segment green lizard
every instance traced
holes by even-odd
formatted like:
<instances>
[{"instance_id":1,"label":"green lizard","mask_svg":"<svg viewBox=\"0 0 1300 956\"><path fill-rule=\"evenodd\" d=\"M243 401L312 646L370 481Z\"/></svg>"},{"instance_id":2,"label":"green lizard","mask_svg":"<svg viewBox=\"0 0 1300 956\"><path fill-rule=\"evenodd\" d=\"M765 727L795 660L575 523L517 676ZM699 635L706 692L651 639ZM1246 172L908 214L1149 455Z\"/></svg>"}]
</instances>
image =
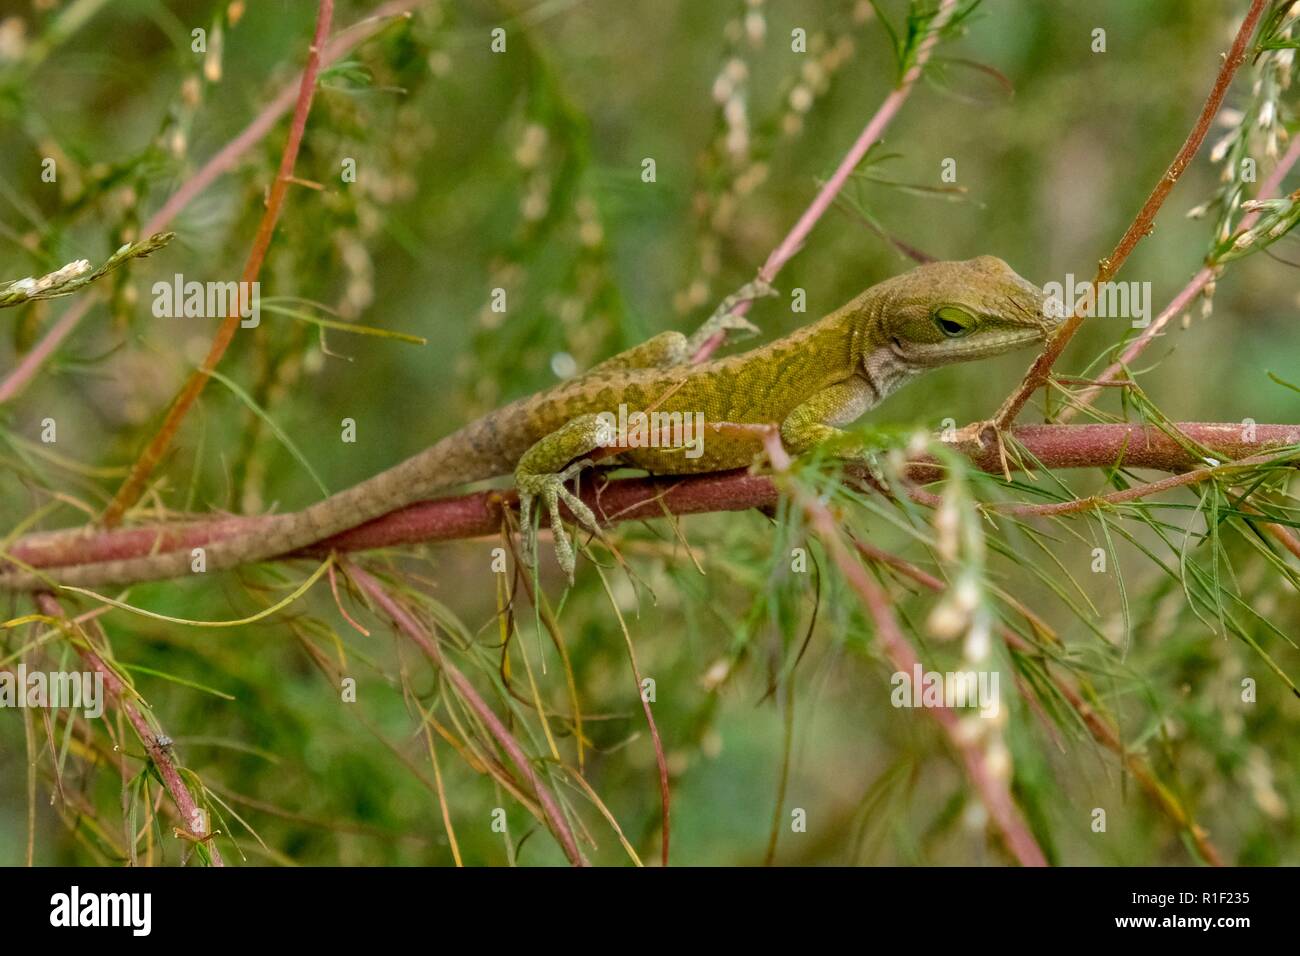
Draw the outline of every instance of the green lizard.
<instances>
[{"instance_id":1,"label":"green lizard","mask_svg":"<svg viewBox=\"0 0 1300 956\"><path fill-rule=\"evenodd\" d=\"M831 314L777 341L738 355L693 364L690 359L715 335L757 330L731 313L735 297L727 302L692 336L667 331L594 367L584 375L508 405L468 425L393 468L300 511L260 520L255 530L210 543L206 549L206 570L219 570L288 553L387 512L463 484L513 473L519 494L526 555L535 556L534 504L540 502L549 516L559 563L572 579L576 556L558 507L562 501L582 525L599 534L597 518L565 484L593 463L587 456L614 443L608 424L621 405L632 411L700 416L708 423L779 424L782 443L795 455L832 440L836 456L859 457L868 453L863 440L841 430L925 369L996 355L1043 340L1056 322L1044 314L1044 294L996 257L982 256L968 261L929 263L873 286ZM750 465L761 451L761 438L754 430L711 430L691 456L678 447L619 447L610 462L665 475L715 471ZM0 589L34 589L57 583L83 586L116 585L183 575L190 571L190 551L174 550L143 557L42 569L45 578L19 569L0 573Z\"/></svg>"}]
</instances>

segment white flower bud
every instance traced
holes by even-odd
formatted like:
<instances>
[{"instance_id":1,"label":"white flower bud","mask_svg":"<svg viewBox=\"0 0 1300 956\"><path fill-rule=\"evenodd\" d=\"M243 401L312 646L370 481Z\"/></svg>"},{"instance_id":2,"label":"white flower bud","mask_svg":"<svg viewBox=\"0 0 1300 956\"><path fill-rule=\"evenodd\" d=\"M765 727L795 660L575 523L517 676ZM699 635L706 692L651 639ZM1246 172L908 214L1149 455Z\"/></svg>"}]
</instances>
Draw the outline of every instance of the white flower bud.
<instances>
[{"instance_id":1,"label":"white flower bud","mask_svg":"<svg viewBox=\"0 0 1300 956\"><path fill-rule=\"evenodd\" d=\"M946 563L956 560L958 549L958 536L960 517L956 503L950 496L945 495L940 507L935 512L934 523L936 534L936 545L940 556Z\"/></svg>"},{"instance_id":2,"label":"white flower bud","mask_svg":"<svg viewBox=\"0 0 1300 956\"><path fill-rule=\"evenodd\" d=\"M801 84L794 87L789 94L789 101L791 109L798 113L806 113L812 106L814 99L812 91L805 85Z\"/></svg>"},{"instance_id":3,"label":"white flower bud","mask_svg":"<svg viewBox=\"0 0 1300 956\"><path fill-rule=\"evenodd\" d=\"M970 614L959 607L955 601L946 596L935 605L927 620L927 629L932 636L940 640L951 640L961 635L969 624Z\"/></svg>"},{"instance_id":4,"label":"white flower bud","mask_svg":"<svg viewBox=\"0 0 1300 956\"><path fill-rule=\"evenodd\" d=\"M954 735L957 743L961 745L973 744L979 741L987 729L986 722L973 715L968 714L961 717L958 721Z\"/></svg>"},{"instance_id":5,"label":"white flower bud","mask_svg":"<svg viewBox=\"0 0 1300 956\"><path fill-rule=\"evenodd\" d=\"M725 119L729 126L734 127L741 127L745 125L746 121L745 103L740 97L733 97L726 102L723 110Z\"/></svg>"},{"instance_id":6,"label":"white flower bud","mask_svg":"<svg viewBox=\"0 0 1300 956\"><path fill-rule=\"evenodd\" d=\"M991 652L991 637L988 624L981 614L967 633L963 648L963 655L969 662L980 662L986 660Z\"/></svg>"},{"instance_id":7,"label":"white flower bud","mask_svg":"<svg viewBox=\"0 0 1300 956\"><path fill-rule=\"evenodd\" d=\"M547 129L539 123L530 123L525 129L513 157L522 169L530 169L538 165L547 142Z\"/></svg>"},{"instance_id":8,"label":"white flower bud","mask_svg":"<svg viewBox=\"0 0 1300 956\"><path fill-rule=\"evenodd\" d=\"M1217 164L1223 160L1236 137L1234 132L1223 137L1215 143L1210 154L1210 161Z\"/></svg>"},{"instance_id":9,"label":"white flower bud","mask_svg":"<svg viewBox=\"0 0 1300 956\"><path fill-rule=\"evenodd\" d=\"M989 747L985 757L985 766L989 774L995 779L1005 781L1010 779L1012 766L1010 752L1001 740L995 740Z\"/></svg>"},{"instance_id":10,"label":"white flower bud","mask_svg":"<svg viewBox=\"0 0 1300 956\"><path fill-rule=\"evenodd\" d=\"M712 89L712 96L715 102L721 105L727 101L734 93L734 85L725 72L719 74L715 80Z\"/></svg>"},{"instance_id":11,"label":"white flower bud","mask_svg":"<svg viewBox=\"0 0 1300 956\"><path fill-rule=\"evenodd\" d=\"M958 606L968 613L973 611L979 606L980 592L977 582L972 575L964 575L957 584L954 592L955 600Z\"/></svg>"}]
</instances>

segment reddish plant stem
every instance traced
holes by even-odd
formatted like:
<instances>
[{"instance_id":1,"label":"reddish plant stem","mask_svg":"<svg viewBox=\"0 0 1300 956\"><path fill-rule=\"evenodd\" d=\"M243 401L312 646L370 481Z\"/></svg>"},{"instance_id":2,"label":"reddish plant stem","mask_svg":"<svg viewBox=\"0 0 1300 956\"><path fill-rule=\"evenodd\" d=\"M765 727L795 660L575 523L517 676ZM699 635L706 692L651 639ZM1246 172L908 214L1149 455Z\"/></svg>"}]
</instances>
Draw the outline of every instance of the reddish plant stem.
<instances>
[{"instance_id":1,"label":"reddish plant stem","mask_svg":"<svg viewBox=\"0 0 1300 956\"><path fill-rule=\"evenodd\" d=\"M1265 528L1270 533L1295 557L1300 558L1300 541L1288 528L1272 523L1266 523ZM1255 510L1249 508L1245 510Z\"/></svg>"},{"instance_id":2,"label":"reddish plant stem","mask_svg":"<svg viewBox=\"0 0 1300 956\"><path fill-rule=\"evenodd\" d=\"M740 470L682 478L632 478L585 486L580 495L606 523L700 513L747 510L775 505L779 492L768 477ZM10 544L8 555L37 569L114 560L181 548L186 550L257 528L267 517L226 517L217 519L105 531L78 529L30 534ZM1176 471L1204 467L1204 463L1160 430L1136 425L1021 425L1010 434L1046 468L1128 467ZM360 524L303 550L300 555L316 555L476 537L499 532L502 507L512 504L514 495L493 490L417 503ZM1182 423L1172 427L1226 461L1240 460L1300 442L1300 425L1256 425L1254 442L1244 441L1242 425L1234 423ZM919 460L910 465L909 478L924 483L942 477L943 472L933 461ZM988 448L971 454L973 463L984 471L1000 474L1001 466L996 449Z\"/></svg>"},{"instance_id":3,"label":"reddish plant stem","mask_svg":"<svg viewBox=\"0 0 1300 956\"><path fill-rule=\"evenodd\" d=\"M143 236L163 231L190 202L220 176L229 171L248 150L262 139L294 104L299 83L284 88L243 131L212 157L169 198L140 231ZM0 405L10 402L29 384L62 343L75 329L96 301L96 294L93 290L84 294L69 306L44 336L0 383ZM422 0L391 0L375 10L370 16L340 32L327 46L321 58L322 65L330 65L381 29L386 19L408 13Z\"/></svg>"},{"instance_id":4,"label":"reddish plant stem","mask_svg":"<svg viewBox=\"0 0 1300 956\"><path fill-rule=\"evenodd\" d=\"M441 652L436 639L430 635L421 622L384 588L380 582L354 563L346 562L344 566L347 574L379 607L407 637L411 639L444 674L479 718L536 795L549 826L570 862L575 866L585 866L586 862L578 848L576 840L553 795L537 775L526 753L467 678Z\"/></svg>"},{"instance_id":5,"label":"reddish plant stem","mask_svg":"<svg viewBox=\"0 0 1300 956\"><path fill-rule=\"evenodd\" d=\"M796 500L819 537L829 550L849 585L857 592L875 625L877 642L896 671L911 675L920 664L919 658L897 623L888 595L849 552L844 544L839 524L823 502L797 491ZM971 782L1010 851L1023 866L1047 866L1046 859L1015 804L1006 782L992 772L978 743L963 733L958 715L949 707L939 706L926 709L940 726L959 755ZM773 466L778 473L788 470L790 462L774 429L766 443Z\"/></svg>"},{"instance_id":6,"label":"reddish plant stem","mask_svg":"<svg viewBox=\"0 0 1300 956\"><path fill-rule=\"evenodd\" d=\"M1135 424L1088 424L1084 425L1024 425L1016 428L1009 434L1046 468L1122 467L1177 471L1201 466L1205 463L1158 427ZM1240 423L1208 423L1186 422L1169 425L1169 429L1202 446L1222 461L1237 461L1300 442L1300 424L1268 424L1255 426L1252 439L1247 439L1248 429ZM1001 459L996 448L960 447L980 469L992 473L1001 473ZM918 464L911 474L918 480L933 481L942 473Z\"/></svg>"},{"instance_id":7,"label":"reddish plant stem","mask_svg":"<svg viewBox=\"0 0 1300 956\"><path fill-rule=\"evenodd\" d=\"M1153 231L1155 218L1170 192L1200 148L1233 78L1245 58L1248 45L1260 18L1271 0L1252 0L1251 6L1218 73L1213 87L1193 127L1179 151L1110 255L1101 261L1092 285L1094 296L1099 283L1110 280L1120 269L1140 240ZM1029 369L1020 385L1007 399L994 418L994 424L1000 429L1008 429L1037 389L1047 383L1052 368L1086 317L1072 311Z\"/></svg>"},{"instance_id":8,"label":"reddish plant stem","mask_svg":"<svg viewBox=\"0 0 1300 956\"><path fill-rule=\"evenodd\" d=\"M998 624L998 630L1005 643L1018 653L1039 658L1044 672L1084 723L1095 740L1118 755L1124 764L1155 804L1192 838L1205 860L1216 866L1223 866L1222 857L1206 833L1160 782L1139 755L1125 747L1116 728L1091 707L1072 683L1055 675L1039 650L1006 625ZM942 592L949 588L946 583L903 558L864 542L854 541L855 548L868 560L886 565L931 591ZM1035 617L1032 624L1041 631L1047 627ZM1015 609L1028 616L1028 609L1017 604Z\"/></svg>"},{"instance_id":9,"label":"reddish plant stem","mask_svg":"<svg viewBox=\"0 0 1300 956\"><path fill-rule=\"evenodd\" d=\"M152 473L166 452L185 417L202 392L241 324L241 303L235 302L220 325L203 362L190 376L153 438L138 459L101 518L101 525L110 528L119 523L124 513L139 499ZM241 277L242 289L258 279L292 176L314 94L321 61L321 52L329 32L333 11L333 0L320 0L315 31L300 84L294 113L277 175L270 189L268 200Z\"/></svg>"},{"instance_id":10,"label":"reddish plant stem","mask_svg":"<svg viewBox=\"0 0 1300 956\"><path fill-rule=\"evenodd\" d=\"M1202 267L1143 332L1128 345L1119 359L1106 368L1091 386L1071 397L1071 403L1054 416L1057 422L1068 422L1080 411L1091 404L1106 386L1118 384L1120 377L1163 331L1166 325L1184 312L1215 278L1218 269L1217 264L1211 263ZM1293 137L1289 148L1261 185L1257 198L1268 199L1280 194L1285 178L1300 159L1300 136ZM1265 521L1263 528L1292 554L1300 559L1300 540L1288 527ZM1248 211L1237 225L1238 234L1251 229L1263 214L1263 209Z\"/></svg>"},{"instance_id":11,"label":"reddish plant stem","mask_svg":"<svg viewBox=\"0 0 1300 956\"><path fill-rule=\"evenodd\" d=\"M1150 483L1134 486L1103 495L1069 501L1046 504L989 505L987 509L1011 516L1056 516L1094 510L1103 506L1134 501L1178 487L1182 487L1203 482L1225 474L1227 469L1220 467L1205 467L1164 478ZM1257 456L1232 463L1232 467L1247 466L1264 463L1270 459L1266 456Z\"/></svg>"},{"instance_id":12,"label":"reddish plant stem","mask_svg":"<svg viewBox=\"0 0 1300 956\"><path fill-rule=\"evenodd\" d=\"M1115 382L1163 330L1168 323L1184 312L1215 276L1215 265L1203 266L1147 328L1128 345L1120 358L1099 375L1096 384L1073 396L1071 405L1061 410L1055 420L1068 422L1080 410L1094 401L1106 383ZM1268 199L1278 195L1285 177L1300 159L1300 135L1292 138L1291 145L1261 186L1257 198ZM1251 230L1262 214L1262 210L1257 209L1247 213L1237 226L1237 232Z\"/></svg>"},{"instance_id":13,"label":"reddish plant stem","mask_svg":"<svg viewBox=\"0 0 1300 956\"><path fill-rule=\"evenodd\" d=\"M890 92L854 142L838 166L790 231L770 255L758 272L760 278L770 284L788 261L796 255L820 219L831 206L847 181L869 150L881 137L906 101L939 39L939 34L951 19L957 8L957 0L943 0L930 26L930 31L920 45L914 62L897 87ZM725 335L717 334L704 344L694 357L695 361L704 361L724 342ZM744 316L752 306L752 301L742 301L731 312L737 316Z\"/></svg>"},{"instance_id":14,"label":"reddish plant stem","mask_svg":"<svg viewBox=\"0 0 1300 956\"><path fill-rule=\"evenodd\" d=\"M194 840L205 843L213 866L222 867L224 862L213 838L210 825L206 833L199 830L197 824L208 819L208 815L200 810L177 768L168 749L159 743L159 738L154 729L131 701L132 697L115 673L93 649L83 633L83 642L71 642L73 647L92 670L101 675L105 689L132 725L172 799L184 827ZM65 618L64 611L55 597L43 592L36 595L38 606L42 613L54 618ZM69 621L69 626L77 626L75 621Z\"/></svg>"}]
</instances>

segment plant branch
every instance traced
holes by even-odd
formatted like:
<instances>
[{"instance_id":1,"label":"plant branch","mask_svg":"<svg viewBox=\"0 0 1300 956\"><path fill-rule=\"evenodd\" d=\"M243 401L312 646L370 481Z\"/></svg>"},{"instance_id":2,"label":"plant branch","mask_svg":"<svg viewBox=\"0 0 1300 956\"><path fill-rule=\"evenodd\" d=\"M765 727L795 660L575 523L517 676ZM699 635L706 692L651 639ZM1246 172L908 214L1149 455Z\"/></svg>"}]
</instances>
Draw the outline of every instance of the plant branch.
<instances>
[{"instance_id":1,"label":"plant branch","mask_svg":"<svg viewBox=\"0 0 1300 956\"><path fill-rule=\"evenodd\" d=\"M1120 358L1101 373L1094 385L1073 396L1071 405L1061 410L1057 417L1058 421L1068 421L1079 411L1094 401L1106 383L1114 382L1161 333L1167 324L1185 311L1216 275L1216 263L1211 263L1202 267L1147 328L1128 345ZM1257 199L1269 199L1278 195L1285 177L1300 159L1300 136L1295 136L1288 149L1261 186ZM1238 225L1238 232L1244 232L1253 227L1263 213L1262 208L1248 211Z\"/></svg>"},{"instance_id":2,"label":"plant branch","mask_svg":"<svg viewBox=\"0 0 1300 956\"><path fill-rule=\"evenodd\" d=\"M1012 516L1057 516L1083 512L1114 504L1119 504L1134 501L1175 488L1199 483L1229 474L1235 469L1268 463L1276 460L1265 456L1254 456L1225 465L1200 468L1174 475L1152 482L1127 488L1103 495L1069 501L1037 505L1033 504L989 505L989 510Z\"/></svg>"},{"instance_id":3,"label":"plant branch","mask_svg":"<svg viewBox=\"0 0 1300 956\"><path fill-rule=\"evenodd\" d=\"M219 177L232 169L243 155L264 138L293 106L300 84L296 82L287 86L238 134L186 181L143 226L141 232L147 236L165 230L182 210ZM21 393L90 310L95 300L95 295L88 295L73 302L41 339L0 383L0 405L8 403ZM374 35L393 17L409 14L423 0L391 0L378 8L368 17L343 30L329 43L321 57L321 66L328 66Z\"/></svg>"},{"instance_id":4,"label":"plant branch","mask_svg":"<svg viewBox=\"0 0 1300 956\"><path fill-rule=\"evenodd\" d=\"M132 259L146 257L166 245L174 237L174 233L157 233L137 242L124 244L98 268L92 270L88 261L84 259L76 260L39 278L28 277L0 285L0 308L14 307L33 301L55 298L70 295L91 284Z\"/></svg>"},{"instance_id":5,"label":"plant branch","mask_svg":"<svg viewBox=\"0 0 1300 956\"><path fill-rule=\"evenodd\" d=\"M770 285L787 262L797 254L819 220L833 204L838 194L869 150L880 138L905 103L940 37L941 32L956 12L959 0L943 0L928 28L929 32L919 45L914 62L896 87L890 92L854 142L838 166L790 231L769 256L758 272L758 277ZM717 333L699 349L693 359L698 362L707 359L724 341L726 333ZM744 316L750 309L753 300L742 300L732 311L733 315Z\"/></svg>"},{"instance_id":6,"label":"plant branch","mask_svg":"<svg viewBox=\"0 0 1300 956\"><path fill-rule=\"evenodd\" d=\"M1041 660L1043 672L1076 713L1095 740L1116 754L1154 803L1176 823L1195 842L1202 857L1215 866L1223 865L1221 855L1204 830L1161 782L1138 754L1126 747L1115 726L1101 715L1085 700L1081 691L1068 680L1054 674L1040 650L1005 624L998 624L998 631L1008 647L1020 654L1037 657ZM904 559L864 542L854 541L856 548L868 560L886 565L931 591L942 593L949 588L945 582ZM1031 624L1040 631L1047 626L1034 616ZM1017 602L1016 609L1030 618L1032 614Z\"/></svg>"},{"instance_id":7,"label":"plant branch","mask_svg":"<svg viewBox=\"0 0 1300 956\"><path fill-rule=\"evenodd\" d=\"M1175 157L1110 255L1101 261L1092 283L1092 291L1095 298L1098 285L1116 275L1139 241L1152 232L1156 216L1172 189L1200 148L1235 74L1245 59L1248 45L1258 23L1270 0L1252 0L1251 6L1219 71L1212 89L1192 129ZM1086 317L1070 310L1070 314L1049 340L1043 351L1031 366L1021 383L1000 408L993 421L998 430L1009 428L1035 391L1047 383L1051 370Z\"/></svg>"},{"instance_id":8,"label":"plant branch","mask_svg":"<svg viewBox=\"0 0 1300 956\"><path fill-rule=\"evenodd\" d=\"M191 375L170 408L161 426L138 459L101 518L105 528L118 524L123 515L140 497L152 473L165 454L185 417L202 392L241 324L240 301L235 301L220 325L203 362ZM268 200L241 277L242 289L258 279L291 180L314 94L321 61L321 53L328 36L333 13L333 0L320 0L314 35L300 83L296 105L277 175L270 189Z\"/></svg>"},{"instance_id":9,"label":"plant branch","mask_svg":"<svg viewBox=\"0 0 1300 956\"><path fill-rule=\"evenodd\" d=\"M633 478L586 484L580 496L607 524L677 515L768 508L778 502L778 489L769 477L740 470L677 478ZM112 530L76 529L31 533L11 543L5 555L36 569L126 559L163 551L201 547L230 536L257 530L271 516L218 518ZM1159 428L1127 424L1018 426L1009 434L1045 468L1142 468L1176 472L1206 468L1207 463ZM301 557L476 537L499 532L503 508L514 504L513 492L484 491L417 503L357 525L297 553ZM1300 443L1300 425L1255 425L1253 442L1244 438L1244 427L1236 423L1181 423L1172 427L1188 440L1207 449L1223 461L1239 461ZM909 464L908 478L917 482L932 482L944 475L934 460L921 457ZM964 449L981 470L1000 474L1002 467L996 448Z\"/></svg>"},{"instance_id":10,"label":"plant branch","mask_svg":"<svg viewBox=\"0 0 1300 956\"><path fill-rule=\"evenodd\" d=\"M822 501L796 489L795 498L811 525L830 552L849 585L856 591L875 624L876 638L895 671L910 675L921 664L912 644L905 638L894 614L888 594L865 570L860 561L853 558L844 544L839 524ZM1046 859L1015 804L1008 787L1008 780L994 771L977 741L963 731L958 714L948 706L926 708L940 726L959 755L970 779L996 827L1014 856L1023 866L1046 866ZM769 457L778 472L788 471L790 461L781 445L778 433L773 429L766 442Z\"/></svg>"},{"instance_id":11,"label":"plant branch","mask_svg":"<svg viewBox=\"0 0 1300 956\"><path fill-rule=\"evenodd\" d=\"M526 782L536 794L549 827L571 863L577 867L587 864L579 851L575 837L550 790L543 784L520 745L462 672L443 655L435 637L372 576L355 564L349 562L344 565L347 574L399 629L418 646L443 673L470 707L478 716Z\"/></svg>"},{"instance_id":12,"label":"plant branch","mask_svg":"<svg viewBox=\"0 0 1300 956\"><path fill-rule=\"evenodd\" d=\"M135 730L166 789L172 799L184 827L194 841L205 844L213 866L222 867L224 863L209 826L204 830L203 825L209 816L200 810L176 766L167 746L160 743L160 736L131 701L131 695L117 675L94 650L84 632L81 640L70 642L86 664L102 678L105 689L125 715ZM42 612L52 618L66 619L62 607L53 595L43 592L36 596L38 606ZM66 620L68 628L81 627L75 620Z\"/></svg>"}]
</instances>

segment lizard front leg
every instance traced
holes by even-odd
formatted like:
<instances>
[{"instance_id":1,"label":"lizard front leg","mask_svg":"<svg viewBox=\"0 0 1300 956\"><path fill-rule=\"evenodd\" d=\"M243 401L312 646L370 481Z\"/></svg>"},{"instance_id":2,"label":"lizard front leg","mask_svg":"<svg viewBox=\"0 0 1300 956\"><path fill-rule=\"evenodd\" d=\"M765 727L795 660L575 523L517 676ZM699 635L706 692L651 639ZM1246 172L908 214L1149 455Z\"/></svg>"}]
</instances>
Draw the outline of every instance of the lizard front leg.
<instances>
[{"instance_id":1,"label":"lizard front leg","mask_svg":"<svg viewBox=\"0 0 1300 956\"><path fill-rule=\"evenodd\" d=\"M531 565L535 564L537 551L536 533L532 520L533 499L540 498L546 509L554 537L557 560L572 582L576 563L572 542L564 528L558 504L562 500L579 522L600 537L600 526L590 508L565 487L566 483L592 464L592 460L582 457L615 440L609 429L596 414L586 414L573 419L557 430L537 441L520 459L516 467L515 480L520 502L524 560Z\"/></svg>"},{"instance_id":2,"label":"lizard front leg","mask_svg":"<svg viewBox=\"0 0 1300 956\"><path fill-rule=\"evenodd\" d=\"M760 330L742 316L732 314L741 303L762 297L779 295L777 290L760 277L745 285L722 301L701 327L686 340L686 356L693 356L714 336L720 332L730 338L732 333L740 333L744 336L758 334Z\"/></svg>"},{"instance_id":3,"label":"lizard front leg","mask_svg":"<svg viewBox=\"0 0 1300 956\"><path fill-rule=\"evenodd\" d=\"M800 455L823 443L832 443L834 456L845 459L862 460L868 457L869 447L861 435L841 430L839 426L851 423L876 404L876 391L863 377L854 376L819 391L794 409L781 424L780 432L783 443L792 454Z\"/></svg>"},{"instance_id":4,"label":"lizard front leg","mask_svg":"<svg viewBox=\"0 0 1300 956\"><path fill-rule=\"evenodd\" d=\"M549 516L554 535L557 559L572 583L576 564L574 549L562 522L558 505L562 500L580 522L599 537L602 532L592 511L564 485L593 462L581 457L614 441L595 413L576 417L561 428L536 442L518 461L515 478L520 501L524 561L534 564L537 551L536 534L531 520L534 499L541 498ZM669 368L688 364L701 346L715 335L756 334L759 330L742 317L731 313L740 302L778 293L762 279L753 281L722 302L705 323L690 338L677 331L665 331L592 367L586 374L593 377L613 372L652 368Z\"/></svg>"}]
</instances>

